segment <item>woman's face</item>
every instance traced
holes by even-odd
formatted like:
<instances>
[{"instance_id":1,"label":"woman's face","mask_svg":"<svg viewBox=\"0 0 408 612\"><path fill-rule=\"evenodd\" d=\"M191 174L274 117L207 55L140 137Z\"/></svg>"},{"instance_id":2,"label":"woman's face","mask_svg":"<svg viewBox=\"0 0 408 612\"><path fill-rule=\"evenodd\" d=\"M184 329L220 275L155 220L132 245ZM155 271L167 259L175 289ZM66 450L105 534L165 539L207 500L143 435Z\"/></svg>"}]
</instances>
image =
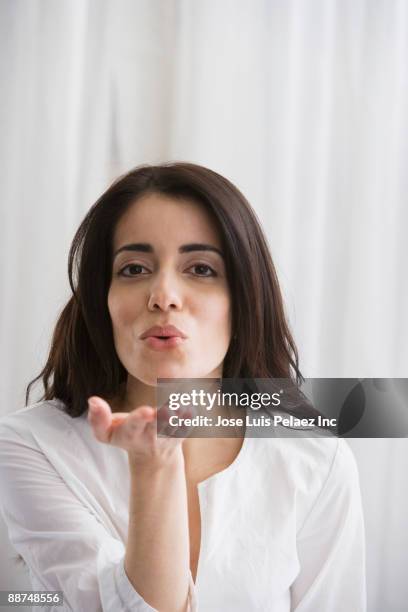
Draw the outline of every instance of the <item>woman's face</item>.
<instances>
[{"instance_id":1,"label":"woman's face","mask_svg":"<svg viewBox=\"0 0 408 612\"><path fill-rule=\"evenodd\" d=\"M180 200L160 194L148 194L132 204L114 229L112 279L108 295L108 305L113 327L114 341L118 357L130 376L147 385L157 385L157 378L197 378L222 376L222 364L230 342L231 324L231 303L220 237L214 222L203 206L187 199ZM174 325L178 330L150 330L154 326L165 327ZM171 333L181 334L172 338ZM160 338L164 334L168 339Z\"/></svg>"}]
</instances>

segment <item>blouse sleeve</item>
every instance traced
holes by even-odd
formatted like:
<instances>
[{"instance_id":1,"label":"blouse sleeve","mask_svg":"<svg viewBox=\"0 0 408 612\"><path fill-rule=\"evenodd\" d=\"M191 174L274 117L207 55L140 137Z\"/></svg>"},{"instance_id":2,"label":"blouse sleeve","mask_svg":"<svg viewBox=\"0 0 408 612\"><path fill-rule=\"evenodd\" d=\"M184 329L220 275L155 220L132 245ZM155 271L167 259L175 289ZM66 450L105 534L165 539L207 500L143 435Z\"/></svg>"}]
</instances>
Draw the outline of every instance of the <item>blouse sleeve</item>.
<instances>
[{"instance_id":1,"label":"blouse sleeve","mask_svg":"<svg viewBox=\"0 0 408 612\"><path fill-rule=\"evenodd\" d=\"M63 591L64 606L41 608L50 612L74 611L101 612L156 612L133 587L125 572L124 565L125 547L122 541L110 534L95 514L81 503L51 465L42 451L32 446L11 428L2 424L0 428L0 496L2 511L8 530L11 543L27 564L37 589ZM195 612L196 606L193 581L190 573L190 585L187 612Z\"/></svg>"},{"instance_id":2,"label":"blouse sleeve","mask_svg":"<svg viewBox=\"0 0 408 612\"><path fill-rule=\"evenodd\" d=\"M362 612L366 611L365 568L365 546L364 527L358 473L354 457L345 440L340 439L329 473L319 495L298 534L297 541L297 552L300 566L300 570L291 590L291 611L296 612L314 612L319 609L328 612L343 612L347 610Z\"/></svg>"}]
</instances>

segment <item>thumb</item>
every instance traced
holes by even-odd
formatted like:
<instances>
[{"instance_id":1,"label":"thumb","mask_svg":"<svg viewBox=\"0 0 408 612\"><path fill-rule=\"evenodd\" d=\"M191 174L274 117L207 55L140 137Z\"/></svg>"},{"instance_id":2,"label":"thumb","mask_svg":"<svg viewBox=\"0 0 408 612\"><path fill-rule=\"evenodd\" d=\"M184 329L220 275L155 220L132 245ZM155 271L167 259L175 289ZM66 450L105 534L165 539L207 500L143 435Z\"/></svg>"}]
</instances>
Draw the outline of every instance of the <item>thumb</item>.
<instances>
[{"instance_id":1,"label":"thumb","mask_svg":"<svg viewBox=\"0 0 408 612\"><path fill-rule=\"evenodd\" d=\"M109 442L111 434L112 416L112 412L108 403L100 397L96 396L91 396L88 400L88 404L89 408L88 413L88 419L97 439L102 442Z\"/></svg>"}]
</instances>

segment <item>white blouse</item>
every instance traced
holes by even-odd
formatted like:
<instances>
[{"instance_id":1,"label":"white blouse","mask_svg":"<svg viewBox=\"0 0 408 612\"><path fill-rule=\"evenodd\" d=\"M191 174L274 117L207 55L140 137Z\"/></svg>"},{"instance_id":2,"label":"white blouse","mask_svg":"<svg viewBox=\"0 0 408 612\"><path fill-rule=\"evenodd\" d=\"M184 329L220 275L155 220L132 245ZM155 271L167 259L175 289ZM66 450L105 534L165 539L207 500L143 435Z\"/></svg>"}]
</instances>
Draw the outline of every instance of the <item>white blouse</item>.
<instances>
[{"instance_id":1,"label":"white blouse","mask_svg":"<svg viewBox=\"0 0 408 612\"><path fill-rule=\"evenodd\" d=\"M201 545L196 584L190 575L189 610L202 612L361 612L366 610L364 532L358 475L354 458L346 442L335 438L245 438L238 457L228 468L198 484L201 516ZM65 606L41 608L48 611L101 612L154 612L132 585L124 572L124 558L127 535L130 481L127 454L124 450L100 443L94 437L85 414L78 418L68 416L61 401L42 401L0 420L0 502L12 544L28 565L33 590L63 590Z\"/></svg>"}]
</instances>

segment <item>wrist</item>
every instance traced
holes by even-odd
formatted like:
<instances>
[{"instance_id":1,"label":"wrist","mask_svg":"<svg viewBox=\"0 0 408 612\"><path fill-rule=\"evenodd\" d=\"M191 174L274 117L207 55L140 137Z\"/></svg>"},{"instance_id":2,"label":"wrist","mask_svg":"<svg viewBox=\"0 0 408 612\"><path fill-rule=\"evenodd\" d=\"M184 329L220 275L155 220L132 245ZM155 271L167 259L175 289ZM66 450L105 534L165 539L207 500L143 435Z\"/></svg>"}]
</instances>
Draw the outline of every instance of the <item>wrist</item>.
<instances>
[{"instance_id":1,"label":"wrist","mask_svg":"<svg viewBox=\"0 0 408 612\"><path fill-rule=\"evenodd\" d=\"M136 472L139 477L145 474L150 477L156 474L166 473L172 473L180 469L184 470L184 457L181 445L179 445L174 448L168 450L165 454L158 456L152 455L145 457L141 457L140 454L133 451L128 451L128 457L129 467L131 474Z\"/></svg>"}]
</instances>

